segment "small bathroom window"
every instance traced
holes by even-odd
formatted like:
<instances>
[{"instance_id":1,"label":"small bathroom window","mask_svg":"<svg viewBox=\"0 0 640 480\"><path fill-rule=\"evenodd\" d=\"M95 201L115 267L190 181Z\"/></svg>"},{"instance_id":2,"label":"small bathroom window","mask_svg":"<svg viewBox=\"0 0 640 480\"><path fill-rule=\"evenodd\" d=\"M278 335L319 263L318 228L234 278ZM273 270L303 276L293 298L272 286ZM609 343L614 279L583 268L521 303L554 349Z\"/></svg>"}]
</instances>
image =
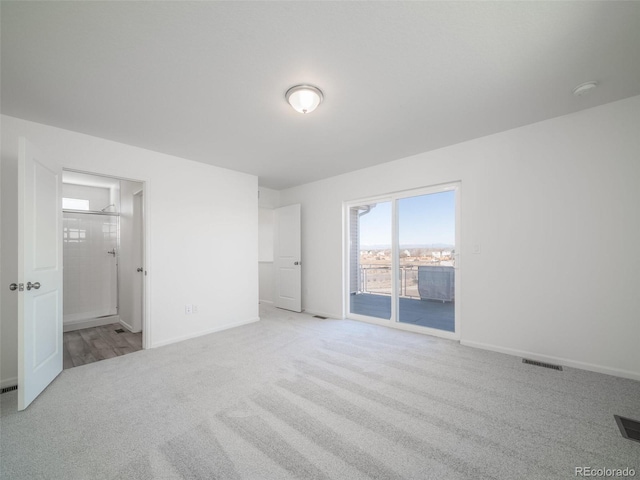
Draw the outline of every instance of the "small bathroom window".
<instances>
[{"instance_id":1,"label":"small bathroom window","mask_svg":"<svg viewBox=\"0 0 640 480\"><path fill-rule=\"evenodd\" d=\"M62 202L62 208L66 210L78 210L89 211L89 200L87 199L67 198L63 197Z\"/></svg>"}]
</instances>

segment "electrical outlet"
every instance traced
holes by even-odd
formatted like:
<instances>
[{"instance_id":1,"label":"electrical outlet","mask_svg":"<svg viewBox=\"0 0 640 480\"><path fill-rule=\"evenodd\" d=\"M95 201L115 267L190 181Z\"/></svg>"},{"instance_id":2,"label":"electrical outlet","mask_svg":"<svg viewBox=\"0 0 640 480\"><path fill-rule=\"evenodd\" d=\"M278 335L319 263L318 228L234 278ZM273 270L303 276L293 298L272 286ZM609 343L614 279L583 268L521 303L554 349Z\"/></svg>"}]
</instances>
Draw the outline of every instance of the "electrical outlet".
<instances>
[{"instance_id":1,"label":"electrical outlet","mask_svg":"<svg viewBox=\"0 0 640 480\"><path fill-rule=\"evenodd\" d=\"M193 306L192 304L192 312L193 314L197 314L198 312L198 306L194 304Z\"/></svg>"},{"instance_id":2,"label":"electrical outlet","mask_svg":"<svg viewBox=\"0 0 640 480\"><path fill-rule=\"evenodd\" d=\"M192 314L193 312L193 306L191 304L187 304L186 306L185 304L185 314Z\"/></svg>"},{"instance_id":3,"label":"electrical outlet","mask_svg":"<svg viewBox=\"0 0 640 480\"><path fill-rule=\"evenodd\" d=\"M481 252L481 247L479 243L475 243L477 244L473 244L472 251L473 254L480 254Z\"/></svg>"}]
</instances>

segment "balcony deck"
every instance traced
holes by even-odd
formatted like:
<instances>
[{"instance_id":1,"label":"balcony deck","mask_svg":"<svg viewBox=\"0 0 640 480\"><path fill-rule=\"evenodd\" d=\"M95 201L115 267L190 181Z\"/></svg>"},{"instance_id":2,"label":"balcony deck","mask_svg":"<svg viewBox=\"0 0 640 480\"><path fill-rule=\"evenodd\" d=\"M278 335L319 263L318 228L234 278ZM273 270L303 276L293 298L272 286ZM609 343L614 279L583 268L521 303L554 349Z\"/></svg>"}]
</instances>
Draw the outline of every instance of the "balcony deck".
<instances>
[{"instance_id":1,"label":"balcony deck","mask_svg":"<svg viewBox=\"0 0 640 480\"><path fill-rule=\"evenodd\" d=\"M410 324L433 328L450 332L454 332L454 303L430 300L424 300L400 297L400 322ZM351 313L379 318L389 319L391 310L391 297L387 295L363 293L350 295Z\"/></svg>"}]
</instances>

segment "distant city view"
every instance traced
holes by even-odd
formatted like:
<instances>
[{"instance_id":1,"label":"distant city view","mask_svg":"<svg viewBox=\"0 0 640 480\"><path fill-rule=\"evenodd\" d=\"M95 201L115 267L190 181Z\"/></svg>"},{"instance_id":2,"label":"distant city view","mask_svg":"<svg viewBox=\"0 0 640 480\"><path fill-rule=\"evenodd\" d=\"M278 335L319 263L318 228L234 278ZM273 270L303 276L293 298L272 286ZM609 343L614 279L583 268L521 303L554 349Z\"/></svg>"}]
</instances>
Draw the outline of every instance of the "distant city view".
<instances>
[{"instance_id":1,"label":"distant city view","mask_svg":"<svg viewBox=\"0 0 640 480\"><path fill-rule=\"evenodd\" d=\"M400 246L399 251L399 259L401 265L444 265L453 266L455 251L453 245L449 246L427 247L420 247ZM391 265L392 253L391 248L384 248L370 249L366 247L359 252L361 265L365 263L378 264L386 264Z\"/></svg>"},{"instance_id":2,"label":"distant city view","mask_svg":"<svg viewBox=\"0 0 640 480\"><path fill-rule=\"evenodd\" d=\"M418 287L418 266L442 266L455 267L455 251L452 246L426 247L410 247L400 246L399 253L400 283L401 287L400 296L412 298L420 298ZM359 252L360 283L360 291L369 293L386 294L391 295L391 273L392 251L390 247L380 249L364 249Z\"/></svg>"}]
</instances>

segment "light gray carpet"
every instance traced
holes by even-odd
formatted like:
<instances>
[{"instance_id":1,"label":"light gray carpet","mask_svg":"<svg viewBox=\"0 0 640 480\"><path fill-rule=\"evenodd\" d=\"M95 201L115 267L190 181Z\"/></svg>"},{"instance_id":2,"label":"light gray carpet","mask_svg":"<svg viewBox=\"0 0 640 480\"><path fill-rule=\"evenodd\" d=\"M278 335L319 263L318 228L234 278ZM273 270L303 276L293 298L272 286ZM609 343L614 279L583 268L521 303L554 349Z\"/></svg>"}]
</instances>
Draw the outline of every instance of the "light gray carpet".
<instances>
[{"instance_id":1,"label":"light gray carpet","mask_svg":"<svg viewBox=\"0 0 640 480\"><path fill-rule=\"evenodd\" d=\"M572 369L559 372L522 364L519 358L463 347L451 341L355 322L319 318L262 307L261 322L164 347L135 353L67 370L24 412L16 413L16 391L1 395L0 476L4 479L434 479L575 479L575 467L634 468L640 477L640 443L622 439L612 415L640 418L640 382Z\"/></svg>"}]
</instances>

